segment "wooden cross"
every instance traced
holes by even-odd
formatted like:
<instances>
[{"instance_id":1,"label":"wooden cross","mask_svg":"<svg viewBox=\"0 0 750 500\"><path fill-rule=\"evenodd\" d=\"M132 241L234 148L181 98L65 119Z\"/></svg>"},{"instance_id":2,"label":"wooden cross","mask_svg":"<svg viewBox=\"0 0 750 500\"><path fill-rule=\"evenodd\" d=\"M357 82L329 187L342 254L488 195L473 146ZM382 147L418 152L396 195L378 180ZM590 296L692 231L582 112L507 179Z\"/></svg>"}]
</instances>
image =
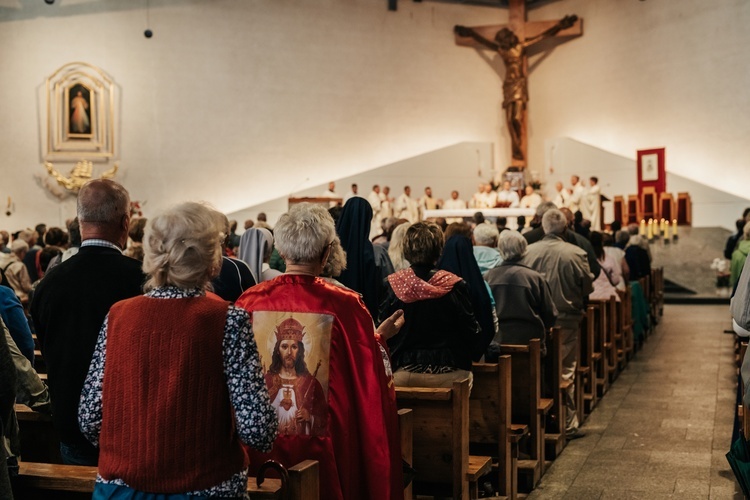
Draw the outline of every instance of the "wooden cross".
<instances>
[{"instance_id":1,"label":"wooden cross","mask_svg":"<svg viewBox=\"0 0 750 500\"><path fill-rule=\"evenodd\" d=\"M455 26L456 41L458 45L496 51L504 61L506 71L503 86L504 99L503 104L507 126L511 137L512 152L511 157L511 166L523 169L527 166L527 116L526 103L528 99L528 90L527 86L528 70L527 48L548 37L576 37L582 35L582 20L574 16L567 16L559 21L526 22L526 9L525 0L509 0L509 23L505 25L493 25L470 28Z\"/></svg>"}]
</instances>

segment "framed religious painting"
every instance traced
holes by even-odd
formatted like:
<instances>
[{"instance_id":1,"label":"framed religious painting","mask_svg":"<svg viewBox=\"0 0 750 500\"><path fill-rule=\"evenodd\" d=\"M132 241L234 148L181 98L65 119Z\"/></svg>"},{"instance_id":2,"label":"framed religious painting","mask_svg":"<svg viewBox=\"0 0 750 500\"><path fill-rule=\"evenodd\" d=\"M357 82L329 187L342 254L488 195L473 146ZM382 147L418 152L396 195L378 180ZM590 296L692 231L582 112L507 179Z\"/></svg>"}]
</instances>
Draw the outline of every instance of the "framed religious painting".
<instances>
[{"instance_id":1,"label":"framed religious painting","mask_svg":"<svg viewBox=\"0 0 750 500\"><path fill-rule=\"evenodd\" d=\"M653 189L657 196L666 190L665 152L665 148L642 150L637 151L637 157L638 193L640 197L646 187Z\"/></svg>"},{"instance_id":2,"label":"framed religious painting","mask_svg":"<svg viewBox=\"0 0 750 500\"><path fill-rule=\"evenodd\" d=\"M47 79L44 92L46 116L43 122L46 126L42 132L44 159L48 161L70 161L74 160L103 161L115 155L115 85L111 78L101 69L86 63L70 63L60 68Z\"/></svg>"}]
</instances>

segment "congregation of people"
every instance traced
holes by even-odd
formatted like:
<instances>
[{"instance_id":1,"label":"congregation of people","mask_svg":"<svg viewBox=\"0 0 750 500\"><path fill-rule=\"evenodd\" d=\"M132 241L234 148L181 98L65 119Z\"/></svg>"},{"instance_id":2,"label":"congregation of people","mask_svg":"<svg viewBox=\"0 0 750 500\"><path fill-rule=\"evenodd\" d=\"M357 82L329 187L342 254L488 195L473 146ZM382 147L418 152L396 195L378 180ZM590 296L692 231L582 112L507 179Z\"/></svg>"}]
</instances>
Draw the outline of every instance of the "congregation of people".
<instances>
[{"instance_id":1,"label":"congregation of people","mask_svg":"<svg viewBox=\"0 0 750 500\"><path fill-rule=\"evenodd\" d=\"M394 387L450 387L456 380L472 379L472 362L497 360L505 344L525 344L536 338L544 342L552 326L561 329L567 439L583 436L576 414L575 374L578 363L577 337L588 299L619 299L628 283L633 283L634 336L648 327L647 310L636 321L638 279L651 274L649 245L635 226L602 231L598 180L592 176L586 189L575 175L568 190L558 183L554 195L544 198L529 185L522 197L506 180L496 189L485 183L467 204L452 190L449 200L435 199L429 187L415 200L408 185L395 199L387 186L374 185L368 197L360 195L356 184L341 198L332 181L323 196L343 203L293 205L272 227L262 212L237 235L238 224L206 204L185 202L147 218L131 217L128 191L114 180L91 180L78 193L77 216L63 228L39 226L12 234L0 230L0 318L4 332L0 342L0 367L14 383L12 397L1 393L3 449L12 476L17 471L20 446L13 402L50 415L60 438L60 455L66 464L99 466L94 498L155 498L159 494L213 497L243 497L248 480L268 458L290 467L308 458L320 462L320 487L326 498L403 498L404 478ZM535 217L511 230L503 217L486 221L479 210L471 222L458 218L424 220L424 209L520 207L535 209ZM47 370L46 384L34 370L34 334L38 340ZM733 250L747 254L750 220Z\"/></svg>"}]
</instances>

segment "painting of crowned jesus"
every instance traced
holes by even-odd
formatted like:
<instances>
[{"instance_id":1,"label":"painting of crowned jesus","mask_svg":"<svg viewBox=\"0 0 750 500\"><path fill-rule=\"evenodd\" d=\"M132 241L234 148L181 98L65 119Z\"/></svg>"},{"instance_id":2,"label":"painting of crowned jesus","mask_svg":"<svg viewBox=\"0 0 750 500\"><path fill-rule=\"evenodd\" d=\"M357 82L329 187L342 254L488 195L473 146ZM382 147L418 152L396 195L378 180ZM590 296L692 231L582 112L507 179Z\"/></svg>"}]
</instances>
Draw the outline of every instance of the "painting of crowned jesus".
<instances>
[{"instance_id":1,"label":"painting of crowned jesus","mask_svg":"<svg viewBox=\"0 0 750 500\"><path fill-rule=\"evenodd\" d=\"M253 316L253 328L258 344L266 384L272 404L276 410L279 424L278 431L280 435L326 436L328 432L328 405L327 401L330 341L333 317L327 314L274 311L254 311Z\"/></svg>"},{"instance_id":2,"label":"painting of crowned jesus","mask_svg":"<svg viewBox=\"0 0 750 500\"><path fill-rule=\"evenodd\" d=\"M92 114L91 101L91 92L84 84L76 83L68 89L66 102L68 122L68 136L72 138L91 138L92 134L92 127L91 118Z\"/></svg>"}]
</instances>

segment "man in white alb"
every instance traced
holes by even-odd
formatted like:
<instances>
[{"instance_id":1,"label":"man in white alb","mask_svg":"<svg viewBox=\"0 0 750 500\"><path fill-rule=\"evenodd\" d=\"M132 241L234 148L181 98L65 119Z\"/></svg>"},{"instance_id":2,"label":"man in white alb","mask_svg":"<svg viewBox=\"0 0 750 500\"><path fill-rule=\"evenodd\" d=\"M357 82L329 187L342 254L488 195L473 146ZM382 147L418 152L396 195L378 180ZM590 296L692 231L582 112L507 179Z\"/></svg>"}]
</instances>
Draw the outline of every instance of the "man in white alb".
<instances>
[{"instance_id":1,"label":"man in white alb","mask_svg":"<svg viewBox=\"0 0 750 500\"><path fill-rule=\"evenodd\" d=\"M520 208L530 208L535 209L543 201L541 196L537 193L531 185L527 185L525 189L525 195L521 198L520 203Z\"/></svg>"},{"instance_id":2,"label":"man in white alb","mask_svg":"<svg viewBox=\"0 0 750 500\"><path fill-rule=\"evenodd\" d=\"M581 205L584 192L584 187L580 181L579 175L573 175L571 178L571 186L572 186L569 190L570 195L567 206L574 214L581 209Z\"/></svg>"},{"instance_id":3,"label":"man in white alb","mask_svg":"<svg viewBox=\"0 0 750 500\"><path fill-rule=\"evenodd\" d=\"M504 204L508 204L509 208L518 208L520 201L518 194L515 190L511 190L511 183L508 181L504 181L502 190L497 193L497 202Z\"/></svg>"},{"instance_id":4,"label":"man in white alb","mask_svg":"<svg viewBox=\"0 0 750 500\"><path fill-rule=\"evenodd\" d=\"M443 209L448 210L466 209L466 202L460 199L458 191L455 190L451 192L451 199L446 200L443 205ZM448 224L456 222L461 222L464 220L460 217L450 217L445 219Z\"/></svg>"},{"instance_id":5,"label":"man in white alb","mask_svg":"<svg viewBox=\"0 0 750 500\"><path fill-rule=\"evenodd\" d=\"M379 185L375 184L367 198L373 213L371 223L370 239L371 238L381 233L380 225L381 215L381 208L382 202L380 194L380 189Z\"/></svg>"},{"instance_id":6,"label":"man in white alb","mask_svg":"<svg viewBox=\"0 0 750 500\"><path fill-rule=\"evenodd\" d=\"M552 200L552 201L558 208L567 207L568 205L570 196L568 192L564 187L563 183L558 181L555 185L556 192Z\"/></svg>"},{"instance_id":7,"label":"man in white alb","mask_svg":"<svg viewBox=\"0 0 750 500\"><path fill-rule=\"evenodd\" d=\"M589 180L590 186L585 195L585 203L582 203L583 212L584 218L590 220L592 230L597 231L601 231L601 194L600 187L598 184L598 177L592 176Z\"/></svg>"},{"instance_id":8,"label":"man in white alb","mask_svg":"<svg viewBox=\"0 0 750 500\"><path fill-rule=\"evenodd\" d=\"M358 193L358 186L356 183L352 183L354 184L351 184L351 189L346 195L344 198L344 204L351 198L360 196Z\"/></svg>"},{"instance_id":9,"label":"man in white alb","mask_svg":"<svg viewBox=\"0 0 750 500\"><path fill-rule=\"evenodd\" d=\"M425 194L419 199L418 203L423 219L424 210L433 210L439 208L441 204L440 200L438 200L432 197L432 192L430 187L425 187Z\"/></svg>"},{"instance_id":10,"label":"man in white alb","mask_svg":"<svg viewBox=\"0 0 750 500\"><path fill-rule=\"evenodd\" d=\"M321 194L321 197L326 198L340 198L338 194L335 193L335 182L331 181L328 185L328 189ZM329 208L336 206L338 203L332 200L329 204Z\"/></svg>"},{"instance_id":11,"label":"man in white alb","mask_svg":"<svg viewBox=\"0 0 750 500\"><path fill-rule=\"evenodd\" d=\"M412 224L419 221L419 207L416 201L410 198L411 191L410 186L405 186L404 191L396 200L394 208L395 216L397 218L402 218L407 220Z\"/></svg>"}]
</instances>

